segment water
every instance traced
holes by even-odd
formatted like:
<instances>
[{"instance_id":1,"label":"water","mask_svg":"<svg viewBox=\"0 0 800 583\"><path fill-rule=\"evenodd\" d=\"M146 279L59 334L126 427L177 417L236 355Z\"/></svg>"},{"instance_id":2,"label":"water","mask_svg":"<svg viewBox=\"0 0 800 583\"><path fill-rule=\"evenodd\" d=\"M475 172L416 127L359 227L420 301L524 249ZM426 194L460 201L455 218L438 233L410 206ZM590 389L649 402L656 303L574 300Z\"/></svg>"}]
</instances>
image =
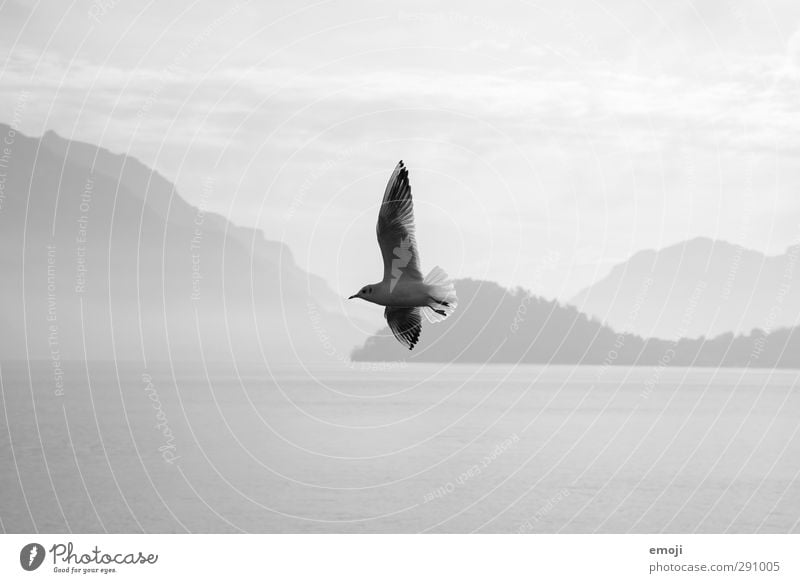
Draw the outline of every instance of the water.
<instances>
[{"instance_id":1,"label":"water","mask_svg":"<svg viewBox=\"0 0 800 583\"><path fill-rule=\"evenodd\" d=\"M0 524L6 532L420 532L796 532L800 530L800 395L798 371L511 366L411 365L376 371L342 366L289 367L157 365L75 363L64 366L64 395L57 395L50 363L15 363L2 366L2 415L0 419Z\"/></svg>"}]
</instances>

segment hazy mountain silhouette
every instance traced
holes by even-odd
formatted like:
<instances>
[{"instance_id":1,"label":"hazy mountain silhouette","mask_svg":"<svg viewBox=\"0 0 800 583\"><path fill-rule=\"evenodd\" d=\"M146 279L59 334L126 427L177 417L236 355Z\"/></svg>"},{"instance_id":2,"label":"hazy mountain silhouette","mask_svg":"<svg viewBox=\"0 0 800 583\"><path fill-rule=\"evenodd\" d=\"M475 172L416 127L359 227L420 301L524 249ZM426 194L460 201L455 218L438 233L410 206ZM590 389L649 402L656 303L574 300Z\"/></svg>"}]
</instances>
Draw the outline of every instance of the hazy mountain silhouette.
<instances>
[{"instance_id":1,"label":"hazy mountain silhouette","mask_svg":"<svg viewBox=\"0 0 800 583\"><path fill-rule=\"evenodd\" d=\"M17 133L0 168L5 178L0 218L1 263L3 272L0 313L3 332L0 347L3 358L176 359L261 359L263 353L272 360L296 358L313 359L346 358L350 348L364 337L336 308L341 300L322 280L299 269L286 245L265 239L259 230L235 226L222 216L193 207L181 198L168 180L130 156L116 154L89 144L66 140L49 131L40 140ZM0 124L0 134L9 135L10 127Z\"/></svg>"},{"instance_id":2,"label":"hazy mountain silhouette","mask_svg":"<svg viewBox=\"0 0 800 583\"><path fill-rule=\"evenodd\" d=\"M737 337L729 333L707 341L703 338L673 341L661 339L646 339L630 333L620 333L579 312L575 308L533 296L521 289L507 290L492 282L463 279L456 282L460 307L450 318L437 325L425 325L417 348L412 353L396 342L387 328L367 340L365 344L353 351L353 360L378 361L545 363L556 364L720 366L731 367L781 367L800 368L800 329L781 329L768 333L758 330L749 335Z\"/></svg>"},{"instance_id":3,"label":"hazy mountain silhouette","mask_svg":"<svg viewBox=\"0 0 800 583\"><path fill-rule=\"evenodd\" d=\"M581 311L597 318L615 329L626 330L644 336L671 339L703 336L710 337L725 333L746 334L756 328L773 329L800 325L800 283L793 281L800 272L800 246L789 247L785 254L772 257L728 243L702 238L697 238L656 251L641 251L625 262L614 267L608 276L576 295L569 302ZM697 304L692 318L685 318L692 296ZM638 309L632 316L631 308L635 305Z\"/></svg>"},{"instance_id":4,"label":"hazy mountain silhouette","mask_svg":"<svg viewBox=\"0 0 800 583\"><path fill-rule=\"evenodd\" d=\"M0 134L14 136L7 152L0 149L0 264L3 274L0 296L1 358L44 359L196 360L200 359L345 360L364 335L341 311L342 301L322 279L299 269L286 245L265 239L259 230L235 226L221 216L189 205L168 180L132 157L46 133L41 139L29 138L0 123ZM410 354L385 329L353 352L354 360L410 360L448 362L529 362L607 364L657 364L668 355L670 364L741 366L799 366L798 330L777 330L782 325L797 320L799 295L790 284L799 248L772 259L725 244L697 240L661 252L642 252L582 295L587 306L612 306L602 317L625 333L620 333L572 307L534 297L520 288L509 292L496 284L465 279L457 282L461 307L442 325L426 325L419 346ZM710 340L646 340L632 332L692 336L727 328L720 323L736 321L736 330L766 329L736 338L730 332ZM359 312L360 306L348 305L348 314Z\"/></svg>"}]
</instances>

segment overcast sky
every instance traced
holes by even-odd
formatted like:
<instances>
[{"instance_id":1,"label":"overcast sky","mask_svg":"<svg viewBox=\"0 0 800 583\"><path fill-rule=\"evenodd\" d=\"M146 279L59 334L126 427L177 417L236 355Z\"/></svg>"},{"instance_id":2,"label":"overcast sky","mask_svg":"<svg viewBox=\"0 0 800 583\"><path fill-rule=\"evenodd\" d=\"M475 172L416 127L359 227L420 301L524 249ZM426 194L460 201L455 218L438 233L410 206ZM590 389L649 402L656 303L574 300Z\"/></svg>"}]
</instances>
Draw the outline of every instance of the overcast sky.
<instances>
[{"instance_id":1,"label":"overcast sky","mask_svg":"<svg viewBox=\"0 0 800 583\"><path fill-rule=\"evenodd\" d=\"M215 181L206 205L239 223L261 227L269 238L287 242L300 265L327 278L335 289L348 296L361 284L379 279L382 272L374 234L375 215L386 181L401 157L410 168L423 270L441 265L453 275L486 278L566 299L640 249L663 247L697 235L718 238L776 255L800 240L800 7L796 1L742 2L463 2L435 5L429 2L172 2L7 0L0 4L0 103L6 123L17 109L21 130L37 136L47 130L133 154L174 181L183 197L199 205L208 176Z\"/></svg>"}]
</instances>

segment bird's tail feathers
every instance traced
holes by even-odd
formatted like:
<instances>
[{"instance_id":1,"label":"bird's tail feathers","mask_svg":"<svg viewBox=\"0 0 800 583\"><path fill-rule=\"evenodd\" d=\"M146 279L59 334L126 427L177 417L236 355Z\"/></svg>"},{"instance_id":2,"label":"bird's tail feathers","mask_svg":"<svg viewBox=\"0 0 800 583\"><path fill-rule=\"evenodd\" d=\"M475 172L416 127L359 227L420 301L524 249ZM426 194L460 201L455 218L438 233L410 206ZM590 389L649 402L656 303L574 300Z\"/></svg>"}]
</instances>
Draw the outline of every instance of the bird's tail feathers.
<instances>
[{"instance_id":1,"label":"bird's tail feathers","mask_svg":"<svg viewBox=\"0 0 800 583\"><path fill-rule=\"evenodd\" d=\"M423 281L428 288L428 293L430 300L428 305L424 307L423 312L430 323L435 323L442 321L454 311L458 304L458 301L454 284L449 278L446 272L441 267L435 266Z\"/></svg>"}]
</instances>

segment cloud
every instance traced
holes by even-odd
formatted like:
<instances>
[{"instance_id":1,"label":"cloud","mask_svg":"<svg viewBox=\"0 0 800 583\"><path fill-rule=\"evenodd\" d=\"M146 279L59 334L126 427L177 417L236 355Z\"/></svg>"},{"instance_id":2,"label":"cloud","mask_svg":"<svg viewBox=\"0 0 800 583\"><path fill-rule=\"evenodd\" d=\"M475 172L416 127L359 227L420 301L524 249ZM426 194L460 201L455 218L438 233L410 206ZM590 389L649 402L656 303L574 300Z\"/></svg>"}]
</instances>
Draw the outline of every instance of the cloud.
<instances>
[{"instance_id":1,"label":"cloud","mask_svg":"<svg viewBox=\"0 0 800 583\"><path fill-rule=\"evenodd\" d=\"M2 75L5 100L22 86L35 90L42 102L56 102L64 118L74 118L69 108L86 101L94 108L120 103L123 114L114 124L138 124L126 112L140 104L154 118L169 120L184 101L199 111L258 113L259 108L269 108L271 120L284 120L304 106L311 111L347 114L416 108L454 112L478 119L519 139L570 140L592 135L611 141L623 136L627 144L645 148L655 140L693 128L703 143L730 149L779 148L793 155L800 144L799 120L795 114L800 93L795 83L785 83L787 75L796 69L800 32L790 38L785 55L738 56L700 55L684 73L631 70L625 62L599 62L596 58L566 61L546 45L533 45L522 35L493 38L490 34L504 30L499 23L485 24L476 17L459 16L459 26L471 26L489 36L475 38L456 49L471 63L452 68L450 59L437 55L427 63L388 68L376 64L377 56L316 65L287 56L281 63L260 64L256 58L244 65L240 56L203 65L204 51L193 57L191 52L177 65L125 67L111 63L101 65L77 54L67 57L22 46L14 49ZM503 53L508 65L498 69L495 60L471 57L473 53L485 54ZM755 129L744 137L737 131L744 126ZM456 18L452 15L434 22L439 26ZM146 106L156 100L161 109ZM300 115L298 122L315 121ZM428 22L417 16L413 24Z\"/></svg>"}]
</instances>

